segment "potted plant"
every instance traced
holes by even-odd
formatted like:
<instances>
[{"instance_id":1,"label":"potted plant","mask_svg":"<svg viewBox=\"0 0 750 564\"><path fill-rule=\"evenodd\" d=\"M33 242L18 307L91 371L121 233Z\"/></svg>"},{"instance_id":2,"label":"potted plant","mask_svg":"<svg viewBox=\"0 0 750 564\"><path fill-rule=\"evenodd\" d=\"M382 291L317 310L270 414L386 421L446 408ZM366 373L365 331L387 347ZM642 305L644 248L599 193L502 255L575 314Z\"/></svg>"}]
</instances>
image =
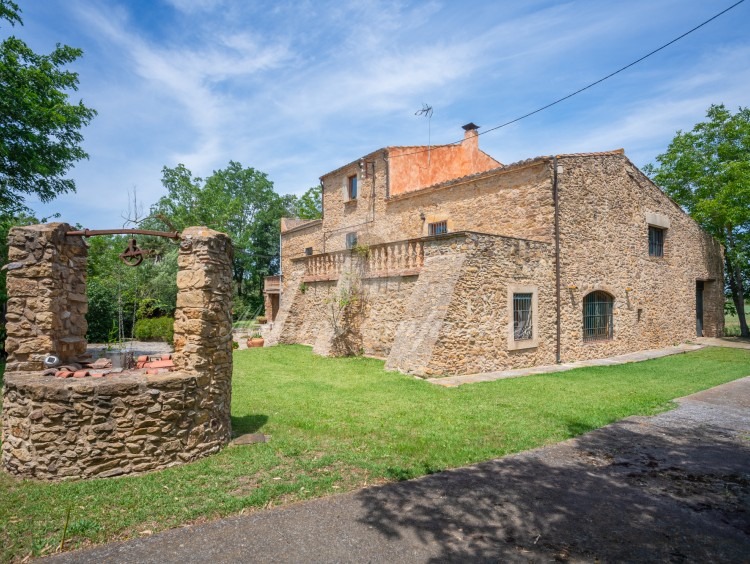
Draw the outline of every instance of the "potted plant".
<instances>
[{"instance_id":1,"label":"potted plant","mask_svg":"<svg viewBox=\"0 0 750 564\"><path fill-rule=\"evenodd\" d=\"M260 347L264 347L264 340L260 332L255 332L249 339L248 337L247 344L248 348Z\"/></svg>"}]
</instances>

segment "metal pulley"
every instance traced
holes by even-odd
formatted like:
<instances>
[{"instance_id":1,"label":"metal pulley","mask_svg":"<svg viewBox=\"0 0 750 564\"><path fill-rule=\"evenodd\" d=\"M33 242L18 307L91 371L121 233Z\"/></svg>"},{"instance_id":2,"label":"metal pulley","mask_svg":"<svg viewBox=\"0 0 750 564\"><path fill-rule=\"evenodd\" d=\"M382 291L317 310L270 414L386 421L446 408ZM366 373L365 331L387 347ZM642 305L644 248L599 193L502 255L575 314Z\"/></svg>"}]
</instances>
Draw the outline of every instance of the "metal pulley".
<instances>
[{"instance_id":1,"label":"metal pulley","mask_svg":"<svg viewBox=\"0 0 750 564\"><path fill-rule=\"evenodd\" d=\"M141 264L144 258L144 256L149 254L153 251L147 250L141 250L137 245L136 238L130 238L128 246L119 256L119 257L125 265L135 267Z\"/></svg>"}]
</instances>

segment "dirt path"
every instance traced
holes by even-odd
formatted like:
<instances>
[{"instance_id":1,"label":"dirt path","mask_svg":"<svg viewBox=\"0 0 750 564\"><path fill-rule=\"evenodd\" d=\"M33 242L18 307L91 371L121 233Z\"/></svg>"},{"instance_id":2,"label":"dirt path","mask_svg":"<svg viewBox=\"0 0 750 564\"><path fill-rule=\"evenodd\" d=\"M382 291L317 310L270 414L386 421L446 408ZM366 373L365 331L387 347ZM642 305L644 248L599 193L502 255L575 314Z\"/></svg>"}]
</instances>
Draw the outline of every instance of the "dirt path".
<instances>
[{"instance_id":1,"label":"dirt path","mask_svg":"<svg viewBox=\"0 0 750 564\"><path fill-rule=\"evenodd\" d=\"M750 555L750 377L681 399L676 410L652 417L632 417L569 441L489 462L418 479L167 532L151 537L58 556L60 562L333 562L559 561L614 562L748 562Z\"/></svg>"}]
</instances>

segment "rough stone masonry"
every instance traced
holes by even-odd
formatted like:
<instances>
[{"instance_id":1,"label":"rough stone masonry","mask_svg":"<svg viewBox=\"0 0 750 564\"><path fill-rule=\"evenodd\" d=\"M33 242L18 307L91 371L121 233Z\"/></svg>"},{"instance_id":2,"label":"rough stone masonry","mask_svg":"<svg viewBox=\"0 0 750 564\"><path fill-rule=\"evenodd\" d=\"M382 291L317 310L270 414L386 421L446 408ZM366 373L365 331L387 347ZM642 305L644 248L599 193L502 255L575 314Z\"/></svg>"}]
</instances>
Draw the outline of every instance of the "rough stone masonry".
<instances>
[{"instance_id":1,"label":"rough stone masonry","mask_svg":"<svg viewBox=\"0 0 750 564\"><path fill-rule=\"evenodd\" d=\"M9 235L11 261L8 267L8 365L3 393L2 467L18 476L57 480L81 477L107 477L159 469L194 460L217 451L231 439L230 410L232 362L231 315L231 242L226 235L203 227L191 227L182 232L178 265L174 363L178 371L165 374L147 374L143 371L97 379L60 379L42 375L43 359L50 352L69 362L85 351L86 309L85 269L87 248L81 237L64 235L71 227L65 223L14 228Z\"/></svg>"}]
</instances>

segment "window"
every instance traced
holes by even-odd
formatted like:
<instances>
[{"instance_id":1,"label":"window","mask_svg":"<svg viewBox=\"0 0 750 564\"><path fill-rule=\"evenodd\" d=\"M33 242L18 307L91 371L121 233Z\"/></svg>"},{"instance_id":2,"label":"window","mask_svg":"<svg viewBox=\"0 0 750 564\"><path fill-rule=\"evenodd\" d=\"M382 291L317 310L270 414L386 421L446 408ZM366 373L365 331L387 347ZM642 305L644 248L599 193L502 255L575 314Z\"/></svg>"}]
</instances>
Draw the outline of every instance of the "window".
<instances>
[{"instance_id":1,"label":"window","mask_svg":"<svg viewBox=\"0 0 750 564\"><path fill-rule=\"evenodd\" d=\"M606 293L601 291L594 291L583 298L583 338L584 342L600 340L608 340L613 338L613 297Z\"/></svg>"},{"instance_id":2,"label":"window","mask_svg":"<svg viewBox=\"0 0 750 564\"><path fill-rule=\"evenodd\" d=\"M357 182L358 178L356 174L352 176L348 177L347 183L348 197L349 200L353 200L357 199Z\"/></svg>"},{"instance_id":3,"label":"window","mask_svg":"<svg viewBox=\"0 0 750 564\"><path fill-rule=\"evenodd\" d=\"M439 221L441 222L429 223L428 226L428 235L432 236L444 234L448 232L447 225L447 221Z\"/></svg>"},{"instance_id":4,"label":"window","mask_svg":"<svg viewBox=\"0 0 750 564\"><path fill-rule=\"evenodd\" d=\"M664 229L652 226L649 226L648 230L649 248L649 256L656 257L663 257L664 243Z\"/></svg>"},{"instance_id":5,"label":"window","mask_svg":"<svg viewBox=\"0 0 750 564\"><path fill-rule=\"evenodd\" d=\"M513 326L514 340L517 341L532 339L533 335L532 297L532 293L513 293Z\"/></svg>"},{"instance_id":6,"label":"window","mask_svg":"<svg viewBox=\"0 0 750 564\"><path fill-rule=\"evenodd\" d=\"M311 256L313 253L313 248L311 247L306 247L304 253L307 256Z\"/></svg>"},{"instance_id":7,"label":"window","mask_svg":"<svg viewBox=\"0 0 750 564\"><path fill-rule=\"evenodd\" d=\"M508 326L507 335L507 347L510 351L534 348L539 346L538 328L539 324L538 297L538 288L535 286L509 285L507 289Z\"/></svg>"},{"instance_id":8,"label":"window","mask_svg":"<svg viewBox=\"0 0 750 564\"><path fill-rule=\"evenodd\" d=\"M350 249L354 248L357 244L357 233L355 232L351 232L346 234L346 249Z\"/></svg>"}]
</instances>

